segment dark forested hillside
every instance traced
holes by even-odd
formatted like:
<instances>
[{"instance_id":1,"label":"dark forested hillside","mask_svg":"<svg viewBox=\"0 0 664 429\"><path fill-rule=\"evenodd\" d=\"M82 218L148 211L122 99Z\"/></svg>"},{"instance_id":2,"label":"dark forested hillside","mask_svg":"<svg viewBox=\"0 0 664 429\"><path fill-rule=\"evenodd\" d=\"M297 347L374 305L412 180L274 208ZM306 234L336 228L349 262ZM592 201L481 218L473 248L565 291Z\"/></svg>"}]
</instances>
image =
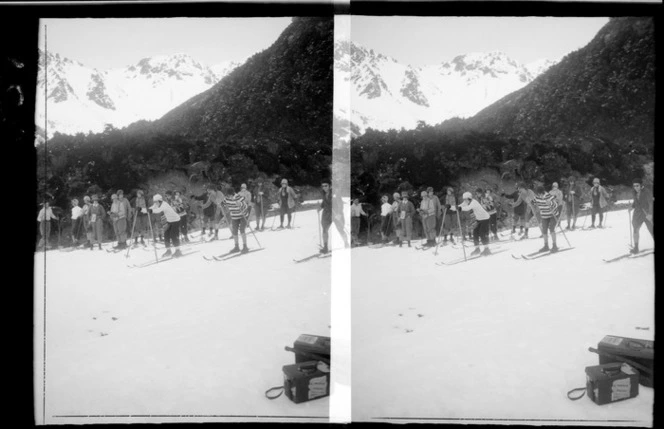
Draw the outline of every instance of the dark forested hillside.
<instances>
[{"instance_id":1,"label":"dark forested hillside","mask_svg":"<svg viewBox=\"0 0 664 429\"><path fill-rule=\"evenodd\" d=\"M655 100L655 48L654 25L652 18L628 18L612 18L587 46L566 56L559 64L555 65L528 86L507 96L480 112L468 122L468 126L478 131L489 131L506 138L547 139L556 142L592 140L597 139L610 140L621 145L636 145L650 147L654 144Z\"/></svg>"},{"instance_id":2,"label":"dark forested hillside","mask_svg":"<svg viewBox=\"0 0 664 429\"><path fill-rule=\"evenodd\" d=\"M295 183L318 185L321 177L328 175L332 158L333 42L333 18L297 17L269 48L255 55L212 88L184 103L155 122L140 121L120 130L108 126L103 133L71 136L56 133L48 142L37 144L39 189L46 189L58 200L86 192L90 189L132 189L163 173L179 172L196 181L228 182L237 184L260 175L287 177Z\"/></svg>"},{"instance_id":3,"label":"dark forested hillside","mask_svg":"<svg viewBox=\"0 0 664 429\"><path fill-rule=\"evenodd\" d=\"M644 166L654 160L655 106L655 48L654 25L652 18L613 18L587 46L570 54L526 87L505 97L469 119L453 119L436 126L428 126L422 123L414 130L379 132L371 130L351 142L354 192L366 194L391 191L404 184L410 186L454 184L461 176L487 168L517 180L552 182L572 174L595 175L610 184L628 183L635 175L644 175Z\"/></svg>"}]
</instances>

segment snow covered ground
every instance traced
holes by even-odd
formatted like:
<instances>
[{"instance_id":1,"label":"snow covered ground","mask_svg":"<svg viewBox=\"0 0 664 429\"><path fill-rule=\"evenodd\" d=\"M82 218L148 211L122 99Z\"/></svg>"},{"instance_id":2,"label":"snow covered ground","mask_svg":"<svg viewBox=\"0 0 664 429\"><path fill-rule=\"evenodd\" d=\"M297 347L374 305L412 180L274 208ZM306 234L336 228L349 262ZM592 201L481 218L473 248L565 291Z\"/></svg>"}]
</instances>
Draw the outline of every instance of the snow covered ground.
<instances>
[{"instance_id":1,"label":"snow covered ground","mask_svg":"<svg viewBox=\"0 0 664 429\"><path fill-rule=\"evenodd\" d=\"M315 209L296 213L294 230L256 233L264 250L223 262L208 262L201 256L224 253L232 248L232 239L191 246L199 253L143 268L129 268L123 252L114 254L103 251L79 250L67 253L57 250L35 253L35 338L37 418L45 416L45 423L230 421L327 421L329 397L295 405L284 396L270 401L263 394L268 388L283 385L282 366L294 363L294 355L283 348L291 345L301 333L330 336L330 258L314 259L297 265L292 260L318 252L318 218ZM153 252L138 249L131 252L129 261L137 263L155 258ZM253 236L248 234L249 248L258 247ZM231 233L220 229L220 238L227 238ZM332 240L340 241L331 227Z\"/></svg>"},{"instance_id":2,"label":"snow covered ground","mask_svg":"<svg viewBox=\"0 0 664 429\"><path fill-rule=\"evenodd\" d=\"M461 249L441 246L437 257L434 252L394 247L375 249L360 247L352 250L352 327L353 420L402 422L409 421L509 424L507 423L593 425L652 426L654 389L640 386L637 398L598 407L587 396L577 401L570 401L565 394L573 388L585 386L585 367L598 364L598 356L590 351L606 334L654 340L654 257L650 256L607 263L602 260L627 252L630 240L626 209L609 213L607 229L567 232L567 238L576 249L530 261L514 260L510 253L530 253L542 247L542 239L500 243L503 253L451 266L438 266L434 263L463 257ZM654 248L654 243L646 228L641 228L641 249ZM558 234L559 247L567 247L565 240ZM531 229L532 235L539 236L539 231Z\"/></svg>"}]
</instances>

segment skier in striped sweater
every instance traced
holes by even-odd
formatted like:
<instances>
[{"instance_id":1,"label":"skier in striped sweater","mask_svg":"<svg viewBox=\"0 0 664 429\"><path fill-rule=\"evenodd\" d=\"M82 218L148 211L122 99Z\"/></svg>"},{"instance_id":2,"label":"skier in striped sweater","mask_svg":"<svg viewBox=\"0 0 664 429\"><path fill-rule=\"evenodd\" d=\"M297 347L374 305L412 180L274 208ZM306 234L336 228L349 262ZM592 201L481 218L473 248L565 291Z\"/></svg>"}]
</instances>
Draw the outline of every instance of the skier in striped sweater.
<instances>
[{"instance_id":1,"label":"skier in striped sweater","mask_svg":"<svg viewBox=\"0 0 664 429\"><path fill-rule=\"evenodd\" d=\"M238 193L236 193L234 188L229 185L224 192L224 196L220 201L220 202L230 215L230 220L232 236L234 240L235 246L229 253L238 253L236 252L246 253L249 251L246 240L246 235L245 231L247 226L248 205L244 197ZM240 250L239 245L238 233L241 235L243 246L242 250Z\"/></svg>"},{"instance_id":2,"label":"skier in striped sweater","mask_svg":"<svg viewBox=\"0 0 664 429\"><path fill-rule=\"evenodd\" d=\"M544 246L538 251L543 252L550 251L552 253L558 252L558 248L556 242L556 236L555 229L557 225L556 215L557 215L559 206L556 197L545 190L544 186L539 185L535 190L536 196L533 202L539 210L540 216L540 227L542 232L542 236L544 240ZM552 246L550 249L548 242L548 233L551 233Z\"/></svg>"}]
</instances>

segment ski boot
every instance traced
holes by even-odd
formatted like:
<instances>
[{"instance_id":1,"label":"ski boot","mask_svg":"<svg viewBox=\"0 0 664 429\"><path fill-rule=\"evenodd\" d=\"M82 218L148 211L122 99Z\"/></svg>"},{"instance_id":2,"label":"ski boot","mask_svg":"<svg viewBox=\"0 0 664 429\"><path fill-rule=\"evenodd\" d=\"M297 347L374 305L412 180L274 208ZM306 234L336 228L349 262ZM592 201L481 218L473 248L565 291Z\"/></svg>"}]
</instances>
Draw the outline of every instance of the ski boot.
<instances>
[{"instance_id":1,"label":"ski boot","mask_svg":"<svg viewBox=\"0 0 664 429\"><path fill-rule=\"evenodd\" d=\"M478 247L476 247L474 251L473 249L473 252L471 252L470 256L474 256L482 254L481 253L480 248Z\"/></svg>"},{"instance_id":2,"label":"ski boot","mask_svg":"<svg viewBox=\"0 0 664 429\"><path fill-rule=\"evenodd\" d=\"M171 256L174 253L172 253L170 248L164 253L161 257L163 258Z\"/></svg>"},{"instance_id":3,"label":"ski boot","mask_svg":"<svg viewBox=\"0 0 664 429\"><path fill-rule=\"evenodd\" d=\"M229 254L237 253L240 252L240 249L238 245L235 245L235 247L229 251Z\"/></svg>"},{"instance_id":4,"label":"ski boot","mask_svg":"<svg viewBox=\"0 0 664 429\"><path fill-rule=\"evenodd\" d=\"M242 249L240 253L245 254L249 252L249 250L246 244L245 244Z\"/></svg>"},{"instance_id":5,"label":"ski boot","mask_svg":"<svg viewBox=\"0 0 664 429\"><path fill-rule=\"evenodd\" d=\"M548 245L549 244L545 244L538 252L545 252L550 251L550 249Z\"/></svg>"},{"instance_id":6,"label":"ski boot","mask_svg":"<svg viewBox=\"0 0 664 429\"><path fill-rule=\"evenodd\" d=\"M492 254L489 248L490 247L486 247L482 250L481 255L483 256L487 256Z\"/></svg>"},{"instance_id":7,"label":"ski boot","mask_svg":"<svg viewBox=\"0 0 664 429\"><path fill-rule=\"evenodd\" d=\"M550 253L555 253L559 251L559 249L556 244L553 244L550 250Z\"/></svg>"},{"instance_id":8,"label":"ski boot","mask_svg":"<svg viewBox=\"0 0 664 429\"><path fill-rule=\"evenodd\" d=\"M327 245L325 245L321 248L320 252L321 254L325 254L329 253L329 250Z\"/></svg>"},{"instance_id":9,"label":"ski boot","mask_svg":"<svg viewBox=\"0 0 664 429\"><path fill-rule=\"evenodd\" d=\"M638 245L635 245L635 246L631 248L629 253L632 254L637 254L639 253L639 249Z\"/></svg>"},{"instance_id":10,"label":"ski boot","mask_svg":"<svg viewBox=\"0 0 664 429\"><path fill-rule=\"evenodd\" d=\"M179 248L177 248L173 254L173 258L175 258L183 256L183 255Z\"/></svg>"}]
</instances>

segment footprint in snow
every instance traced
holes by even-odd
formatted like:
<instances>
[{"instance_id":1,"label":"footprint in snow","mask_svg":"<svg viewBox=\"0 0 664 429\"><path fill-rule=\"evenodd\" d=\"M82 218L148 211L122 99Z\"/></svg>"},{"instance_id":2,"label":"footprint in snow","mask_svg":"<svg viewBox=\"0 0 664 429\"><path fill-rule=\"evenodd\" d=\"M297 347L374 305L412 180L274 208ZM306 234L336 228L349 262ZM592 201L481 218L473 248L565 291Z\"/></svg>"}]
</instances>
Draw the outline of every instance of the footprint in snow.
<instances>
[{"instance_id":1,"label":"footprint in snow","mask_svg":"<svg viewBox=\"0 0 664 429\"><path fill-rule=\"evenodd\" d=\"M117 319L119 318L115 317L110 318L114 321L119 320Z\"/></svg>"},{"instance_id":2,"label":"footprint in snow","mask_svg":"<svg viewBox=\"0 0 664 429\"><path fill-rule=\"evenodd\" d=\"M406 333L410 333L414 331L415 330L410 329L406 329L405 331Z\"/></svg>"},{"instance_id":3,"label":"footprint in snow","mask_svg":"<svg viewBox=\"0 0 664 429\"><path fill-rule=\"evenodd\" d=\"M108 335L108 333L100 332L100 336L103 336L101 337L106 336Z\"/></svg>"},{"instance_id":4,"label":"footprint in snow","mask_svg":"<svg viewBox=\"0 0 664 429\"><path fill-rule=\"evenodd\" d=\"M421 318L422 316L423 318L423 314L417 314L417 316Z\"/></svg>"}]
</instances>

